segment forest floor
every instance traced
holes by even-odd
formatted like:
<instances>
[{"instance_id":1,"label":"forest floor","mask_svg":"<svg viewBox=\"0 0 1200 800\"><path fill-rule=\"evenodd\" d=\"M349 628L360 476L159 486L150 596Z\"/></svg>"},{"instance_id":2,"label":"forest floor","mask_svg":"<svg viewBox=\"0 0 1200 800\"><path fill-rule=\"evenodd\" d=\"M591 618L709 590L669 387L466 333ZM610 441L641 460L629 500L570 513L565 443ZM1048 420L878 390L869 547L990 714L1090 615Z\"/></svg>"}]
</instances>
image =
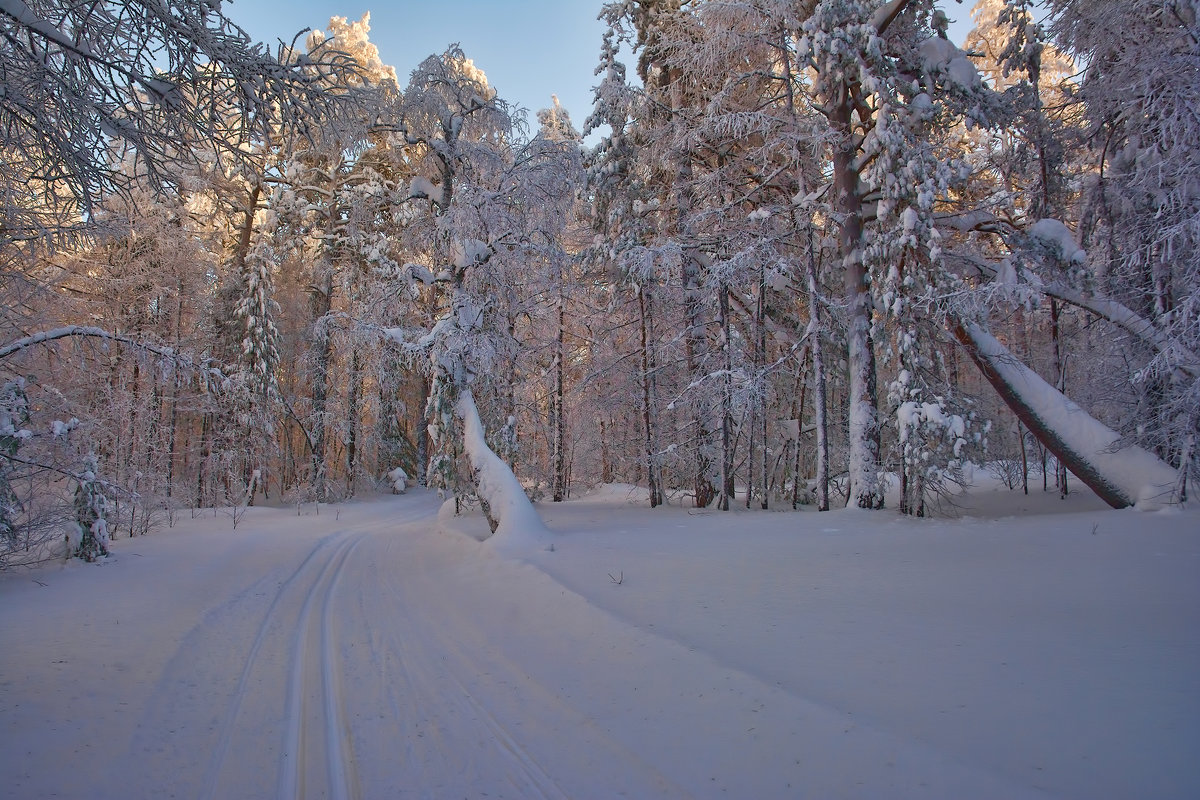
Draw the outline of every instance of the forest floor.
<instances>
[{"instance_id":1,"label":"forest floor","mask_svg":"<svg viewBox=\"0 0 1200 800\"><path fill-rule=\"evenodd\" d=\"M487 529L478 517L452 517L430 491L368 499L337 506L250 509L235 530L228 515L208 513L145 537L119 540L103 564L54 564L0 578L0 798L711 798L1182 798L1200 795L1200 514L1108 511L1084 491L1068 499L984 487L963 500L956 519L910 520L891 512L702 512L675 507L648 510L629 487L607 487L562 505L538 505L555 538L552 548L504 556L477 541Z\"/></svg>"}]
</instances>

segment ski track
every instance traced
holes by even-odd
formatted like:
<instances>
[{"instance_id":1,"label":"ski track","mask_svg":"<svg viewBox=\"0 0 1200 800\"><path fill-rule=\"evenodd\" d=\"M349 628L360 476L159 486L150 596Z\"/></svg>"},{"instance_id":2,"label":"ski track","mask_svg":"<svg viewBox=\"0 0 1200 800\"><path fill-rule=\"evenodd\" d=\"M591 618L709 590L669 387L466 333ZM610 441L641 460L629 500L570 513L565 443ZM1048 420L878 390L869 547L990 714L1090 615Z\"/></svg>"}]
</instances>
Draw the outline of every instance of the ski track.
<instances>
[{"instance_id":1,"label":"ski track","mask_svg":"<svg viewBox=\"0 0 1200 800\"><path fill-rule=\"evenodd\" d=\"M404 743L403 769L423 788L420 797L439 798L438 788L451 776L492 775L498 766L504 780L520 797L556 800L567 797L510 732L473 694L458 675L471 664L460 651L448 649L448 641L421 626L413 614L402 620L415 601L412 590L406 592L374 566L373 573L359 585L381 591L397 614L395 618L382 617L377 629L370 624L375 616L367 611L366 597L360 597L361 618L371 631L372 660L379 665L379 677L387 690L389 706ZM485 748L465 746L469 738L481 738ZM480 737L480 724L491 736ZM405 648L401 638L408 638L413 644ZM385 553L394 550L388 542ZM386 564L390 559L377 559Z\"/></svg>"},{"instance_id":2,"label":"ski track","mask_svg":"<svg viewBox=\"0 0 1200 800\"><path fill-rule=\"evenodd\" d=\"M281 800L293 800L308 796L309 783L324 773L330 799L345 800L356 796L352 771L353 756L347 753L348 735L343 697L341 693L331 612L332 598L349 557L367 534L342 539L305 595L297 624L287 699L288 707L277 796ZM310 753L310 740L319 748L324 741L324 764L317 757L315 765ZM315 617L313 610L314 601L319 595L320 615ZM323 695L321 705L310 702L314 694ZM314 665L318 666L317 679L309 680ZM319 628L317 637L312 636L314 626ZM310 641L319 639L314 651Z\"/></svg>"},{"instance_id":3,"label":"ski track","mask_svg":"<svg viewBox=\"0 0 1200 800\"><path fill-rule=\"evenodd\" d=\"M567 800L568 795L562 791L531 755L520 744L509 729L503 724L473 695L452 670L447 673L459 692L463 708L473 719L482 722L492 734L506 760L517 774L511 782L514 789L523 792L525 797L546 800Z\"/></svg>"},{"instance_id":4,"label":"ski track","mask_svg":"<svg viewBox=\"0 0 1200 800\"><path fill-rule=\"evenodd\" d=\"M414 730L420 726L416 720L445 715L468 727L454 731L454 741L461 742L468 730L481 723L492 736L484 739L487 756L498 756L499 765L507 783L523 797L556 800L568 798L507 727L481 702L460 677L462 670L470 668L471 661L446 638L422 630L418 639L426 648L407 659L393 628L387 638L390 659L398 667L388 678L401 677L406 691L396 704L397 718L410 720L407 727ZM409 737L409 763L429 766L431 753L418 751L413 743L426 739L422 731L417 737ZM474 758L472 749L455 746L451 750L462 750L468 759L463 774L475 774L481 766L484 772L495 766ZM433 749L445 753L447 744L439 723L435 728L430 743ZM390 595L399 608L411 607L411 603L393 591ZM436 664L431 664L428 657L435 651L427 646L436 642L439 655ZM432 707L420 698L440 698L443 708ZM408 700L409 709L407 713L398 706ZM447 698L454 698L448 705L444 704Z\"/></svg>"},{"instance_id":5,"label":"ski track","mask_svg":"<svg viewBox=\"0 0 1200 800\"><path fill-rule=\"evenodd\" d=\"M222 770L233 736L238 715L246 696L249 677L258 655L276 618L276 610L289 588L301 575L329 541L324 540L316 546L279 588L259 627L255 638L247 654L246 660L228 709L225 714L218 742L209 766L200 796L201 800L212 800L217 797L217 782Z\"/></svg>"},{"instance_id":6,"label":"ski track","mask_svg":"<svg viewBox=\"0 0 1200 800\"><path fill-rule=\"evenodd\" d=\"M250 689L252 673L263 667L260 655L280 629L294 629L290 651L287 701L276 797L292 799L304 797L309 786L323 778L329 789L326 797L343 800L362 796L356 775L339 661L338 634L334 604L349 558L370 532L366 530L353 535L343 532L331 535L318 542L291 575L282 582L264 615L246 655L238 681L223 716L218 739L205 774L199 798L213 800L226 796L220 789L228 756L237 735ZM292 622L288 610L302 591L299 616ZM315 759L309 743L322 750ZM320 703L309 702L319 695Z\"/></svg>"}]
</instances>

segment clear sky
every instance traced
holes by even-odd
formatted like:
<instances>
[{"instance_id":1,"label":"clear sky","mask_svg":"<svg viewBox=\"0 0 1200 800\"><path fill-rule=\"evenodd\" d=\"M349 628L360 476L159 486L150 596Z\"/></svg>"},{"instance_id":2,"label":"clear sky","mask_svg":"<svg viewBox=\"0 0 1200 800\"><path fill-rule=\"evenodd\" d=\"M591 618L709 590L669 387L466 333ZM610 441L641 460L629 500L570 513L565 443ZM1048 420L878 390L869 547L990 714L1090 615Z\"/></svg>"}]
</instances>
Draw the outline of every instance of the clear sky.
<instances>
[{"instance_id":1,"label":"clear sky","mask_svg":"<svg viewBox=\"0 0 1200 800\"><path fill-rule=\"evenodd\" d=\"M551 105L551 95L557 95L579 130L590 113L603 30L596 17L604 0L348 0L225 0L225 13L256 39L272 43L281 38L288 42L302 28L324 29L332 15L356 20L370 10L371 40L379 49L383 62L395 68L402 88L413 68L428 55L440 52L456 41L486 74L503 99L528 109L533 124L533 112ZM971 0L962 3L944 2L942 7L958 24L951 28L951 39L961 42L970 26Z\"/></svg>"},{"instance_id":2,"label":"clear sky","mask_svg":"<svg viewBox=\"0 0 1200 800\"><path fill-rule=\"evenodd\" d=\"M456 41L486 74L502 99L529 109L532 125L534 111L551 106L551 95L557 95L578 130L590 113L603 27L596 19L601 0L359 0L226 0L223 6L227 15L256 39L272 43L281 38L288 42L302 28L324 29L332 15L356 20L370 10L370 40L379 48L382 61L394 67L402 88L415 66L430 54L439 53Z\"/></svg>"}]
</instances>

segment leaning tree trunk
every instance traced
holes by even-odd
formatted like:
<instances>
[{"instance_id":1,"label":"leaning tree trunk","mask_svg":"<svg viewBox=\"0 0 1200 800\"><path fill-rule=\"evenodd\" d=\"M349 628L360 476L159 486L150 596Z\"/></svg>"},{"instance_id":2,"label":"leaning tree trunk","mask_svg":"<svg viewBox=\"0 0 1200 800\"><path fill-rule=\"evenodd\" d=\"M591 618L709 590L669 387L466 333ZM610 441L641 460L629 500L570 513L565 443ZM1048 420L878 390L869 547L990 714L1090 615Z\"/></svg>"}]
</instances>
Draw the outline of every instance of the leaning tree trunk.
<instances>
[{"instance_id":1,"label":"leaning tree trunk","mask_svg":"<svg viewBox=\"0 0 1200 800\"><path fill-rule=\"evenodd\" d=\"M494 544L522 546L532 545L547 538L549 534L521 485L508 465L487 445L483 426L470 388L458 388L454 411L462 423L463 446L472 470L472 480L492 528Z\"/></svg>"},{"instance_id":2,"label":"leaning tree trunk","mask_svg":"<svg viewBox=\"0 0 1200 800\"><path fill-rule=\"evenodd\" d=\"M976 323L959 321L954 324L954 334L984 376L1032 434L1086 485L1112 507L1121 508L1136 504L1151 507L1177 502L1178 472L1151 453L1134 445L1121 444L1119 434L1093 418L1014 357L998 340Z\"/></svg>"}]
</instances>

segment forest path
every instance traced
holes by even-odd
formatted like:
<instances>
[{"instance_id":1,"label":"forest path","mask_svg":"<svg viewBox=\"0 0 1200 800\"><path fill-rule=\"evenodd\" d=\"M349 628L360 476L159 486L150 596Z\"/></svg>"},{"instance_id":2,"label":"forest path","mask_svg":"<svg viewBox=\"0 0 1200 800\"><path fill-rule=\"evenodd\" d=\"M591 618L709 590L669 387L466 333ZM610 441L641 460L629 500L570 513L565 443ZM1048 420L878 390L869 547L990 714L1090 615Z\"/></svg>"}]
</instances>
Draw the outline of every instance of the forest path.
<instances>
[{"instance_id":1,"label":"forest path","mask_svg":"<svg viewBox=\"0 0 1200 800\"><path fill-rule=\"evenodd\" d=\"M476 613L488 600L488 577L475 570L530 570L480 552L478 543L437 533L438 500L431 492L288 519L286 511L272 511L274 525L259 529L253 511L237 530L216 532L202 548L192 535L119 542L116 561L97 568L69 565L71 592L44 594L41 626L7 640L21 644L0 657L6 679L22 674L25 682L0 703L0 727L17 746L0 759L0 769L17 779L0 787L0 797L274 797L278 798L463 797L560 798L607 793L596 782L636 796L685 796L631 751L615 742L569 702L494 647L507 633ZM48 774L32 769L46 747L61 752L65 769ZM568 775L570 787L559 786L551 772ZM510 617L505 624L520 625L534 620ZM553 638L553 631L541 630L534 638Z\"/></svg>"},{"instance_id":2,"label":"forest path","mask_svg":"<svg viewBox=\"0 0 1200 800\"><path fill-rule=\"evenodd\" d=\"M1018 787L929 747L720 663L700 650L619 621L530 564L499 556L465 535L439 530L437 496L423 492L296 515L284 509L254 509L235 531L216 518L187 531L118 543L117 557L102 567L74 564L41 580L0 585L7 611L0 618L0 733L7 746L0 750L0 798L60 797L75 798L520 798L886 796L1033 797L1038 791Z\"/></svg>"}]
</instances>

